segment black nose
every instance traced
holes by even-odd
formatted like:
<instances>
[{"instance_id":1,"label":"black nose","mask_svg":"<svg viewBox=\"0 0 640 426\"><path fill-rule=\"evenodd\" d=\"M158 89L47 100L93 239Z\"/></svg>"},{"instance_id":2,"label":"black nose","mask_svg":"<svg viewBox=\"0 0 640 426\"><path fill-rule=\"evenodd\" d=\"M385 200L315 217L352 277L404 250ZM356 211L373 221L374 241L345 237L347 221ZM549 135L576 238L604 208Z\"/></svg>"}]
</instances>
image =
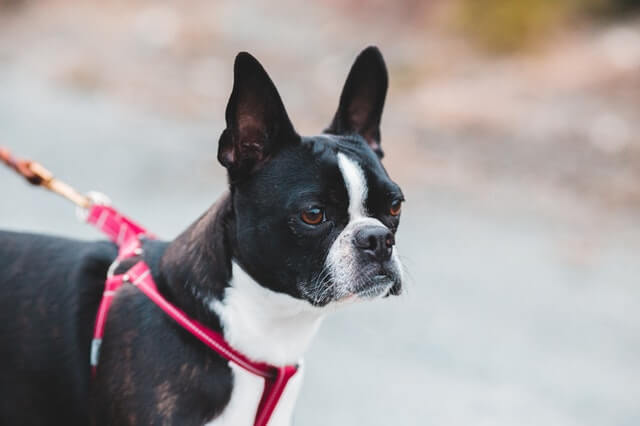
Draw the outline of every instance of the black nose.
<instances>
[{"instance_id":1,"label":"black nose","mask_svg":"<svg viewBox=\"0 0 640 426\"><path fill-rule=\"evenodd\" d=\"M374 259L383 262L389 260L391 256L393 246L395 243L394 236L388 228L382 226L370 225L360 229L355 233L353 242L356 247Z\"/></svg>"}]
</instances>

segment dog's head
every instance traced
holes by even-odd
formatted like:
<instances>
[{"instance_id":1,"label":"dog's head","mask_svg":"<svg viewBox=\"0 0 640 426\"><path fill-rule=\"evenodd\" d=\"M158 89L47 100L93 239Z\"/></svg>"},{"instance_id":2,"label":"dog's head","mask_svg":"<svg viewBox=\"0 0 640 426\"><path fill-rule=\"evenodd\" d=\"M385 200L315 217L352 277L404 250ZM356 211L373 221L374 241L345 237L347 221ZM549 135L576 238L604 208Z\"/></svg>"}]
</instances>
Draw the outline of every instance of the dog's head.
<instances>
[{"instance_id":1,"label":"dog's head","mask_svg":"<svg viewBox=\"0 0 640 426\"><path fill-rule=\"evenodd\" d=\"M311 137L301 137L296 133L274 84L258 61L247 53L240 53L235 60L233 89L226 110L226 127L219 141L218 159L228 171L232 196L235 221L233 233L235 259L261 286L305 300L316 306L324 306L332 302L399 294L402 286L402 274L394 239L399 223L403 195L399 186L392 181L380 161L383 155L379 127L388 84L386 66L378 49L370 46L358 56L346 80L335 117L323 134Z\"/></svg>"}]
</instances>

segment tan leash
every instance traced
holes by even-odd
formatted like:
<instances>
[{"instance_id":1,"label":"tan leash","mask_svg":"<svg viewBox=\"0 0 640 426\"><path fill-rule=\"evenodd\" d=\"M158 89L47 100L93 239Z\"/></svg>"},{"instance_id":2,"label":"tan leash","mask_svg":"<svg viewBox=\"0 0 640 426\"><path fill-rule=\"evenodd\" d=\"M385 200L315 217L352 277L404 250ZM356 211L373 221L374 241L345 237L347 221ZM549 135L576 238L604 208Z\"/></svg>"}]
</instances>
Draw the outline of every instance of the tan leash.
<instances>
[{"instance_id":1,"label":"tan leash","mask_svg":"<svg viewBox=\"0 0 640 426\"><path fill-rule=\"evenodd\" d=\"M10 151L0 145L0 160L24 178L31 184L37 186L41 186L69 200L81 208L88 209L93 203L89 197L78 192L73 187L58 179L48 170L38 163L30 160L22 159L18 159L12 156Z\"/></svg>"}]
</instances>

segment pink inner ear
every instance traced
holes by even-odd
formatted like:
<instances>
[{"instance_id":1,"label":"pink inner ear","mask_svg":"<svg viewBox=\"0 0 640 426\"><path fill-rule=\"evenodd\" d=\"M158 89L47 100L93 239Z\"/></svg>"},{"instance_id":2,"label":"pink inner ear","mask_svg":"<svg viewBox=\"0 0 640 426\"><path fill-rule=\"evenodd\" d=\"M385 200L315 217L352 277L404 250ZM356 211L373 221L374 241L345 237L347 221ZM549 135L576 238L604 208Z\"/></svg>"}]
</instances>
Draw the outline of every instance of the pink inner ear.
<instances>
[{"instance_id":1,"label":"pink inner ear","mask_svg":"<svg viewBox=\"0 0 640 426\"><path fill-rule=\"evenodd\" d=\"M251 115L247 114L243 114L238 121L238 132L237 139L234 143L234 160L241 161L245 161L249 160L253 162L260 161L263 159L266 147L264 145L266 142L266 130L262 121Z\"/></svg>"},{"instance_id":2,"label":"pink inner ear","mask_svg":"<svg viewBox=\"0 0 640 426\"><path fill-rule=\"evenodd\" d=\"M366 135L365 138L373 151L380 151L381 149L380 144L370 135Z\"/></svg>"},{"instance_id":3,"label":"pink inner ear","mask_svg":"<svg viewBox=\"0 0 640 426\"><path fill-rule=\"evenodd\" d=\"M250 116L244 116L238 120L238 141L240 145L244 145L248 144L252 145L257 144L263 144L266 134L266 130L262 122L257 120Z\"/></svg>"},{"instance_id":4,"label":"pink inner ear","mask_svg":"<svg viewBox=\"0 0 640 426\"><path fill-rule=\"evenodd\" d=\"M370 147L375 151L380 151L381 149L379 141L376 138L377 127L368 121L371 117L371 107L367 102L359 101L354 101L349 108L349 118L354 130L362 136L367 142Z\"/></svg>"},{"instance_id":5,"label":"pink inner ear","mask_svg":"<svg viewBox=\"0 0 640 426\"><path fill-rule=\"evenodd\" d=\"M354 127L354 130L361 132L366 129L362 128L367 124L366 122L371 112L371 108L366 102L358 101L354 101L349 108L349 117L350 121Z\"/></svg>"},{"instance_id":6,"label":"pink inner ear","mask_svg":"<svg viewBox=\"0 0 640 426\"><path fill-rule=\"evenodd\" d=\"M237 126L240 136L248 129L259 129L264 133L264 119L258 118L254 111L246 108L239 108L237 115ZM248 130L250 132L252 131Z\"/></svg>"}]
</instances>

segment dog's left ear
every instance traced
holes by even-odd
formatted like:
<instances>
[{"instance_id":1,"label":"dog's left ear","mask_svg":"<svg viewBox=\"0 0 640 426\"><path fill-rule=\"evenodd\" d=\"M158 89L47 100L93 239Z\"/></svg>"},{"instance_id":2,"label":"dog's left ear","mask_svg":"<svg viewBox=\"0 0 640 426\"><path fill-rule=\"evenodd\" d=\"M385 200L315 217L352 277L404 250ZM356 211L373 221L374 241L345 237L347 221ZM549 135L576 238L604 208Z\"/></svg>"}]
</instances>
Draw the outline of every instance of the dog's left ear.
<instances>
[{"instance_id":1,"label":"dog's left ear","mask_svg":"<svg viewBox=\"0 0 640 426\"><path fill-rule=\"evenodd\" d=\"M234 80L232 92L226 108L226 128L220 137L218 151L218 160L227 169L233 181L244 178L257 170L280 149L287 144L294 143L300 139L293 128L275 85L259 62L252 56L244 51L237 55L234 65Z\"/></svg>"},{"instance_id":2,"label":"dog's left ear","mask_svg":"<svg viewBox=\"0 0 640 426\"><path fill-rule=\"evenodd\" d=\"M330 125L324 132L332 134L347 134L356 133L362 136L377 155L382 159L383 153L380 143L380 122L388 86L388 75L385 63L381 53L376 46L370 46L361 52L354 62L346 81L341 95L338 109Z\"/></svg>"}]
</instances>

